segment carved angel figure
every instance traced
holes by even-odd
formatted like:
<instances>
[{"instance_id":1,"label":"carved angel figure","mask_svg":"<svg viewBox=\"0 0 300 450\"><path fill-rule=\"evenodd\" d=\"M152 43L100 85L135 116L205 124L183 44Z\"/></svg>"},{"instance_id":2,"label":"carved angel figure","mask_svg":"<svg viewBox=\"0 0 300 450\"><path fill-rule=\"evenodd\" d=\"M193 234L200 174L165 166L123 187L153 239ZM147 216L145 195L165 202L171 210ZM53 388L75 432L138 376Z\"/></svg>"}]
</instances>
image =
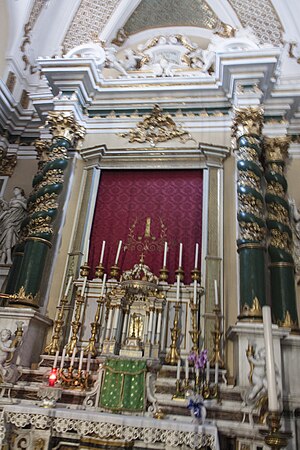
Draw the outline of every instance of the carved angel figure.
<instances>
[{"instance_id":1,"label":"carved angel figure","mask_svg":"<svg viewBox=\"0 0 300 450\"><path fill-rule=\"evenodd\" d=\"M16 365L11 363L12 359L17 348L21 342L23 332L22 327L22 322L17 322L17 328L16 337L12 341L12 335L11 330L7 329L1 330L0 335L0 382L15 383L20 376L20 372Z\"/></svg>"},{"instance_id":2,"label":"carved angel figure","mask_svg":"<svg viewBox=\"0 0 300 450\"><path fill-rule=\"evenodd\" d=\"M24 190L19 187L14 187L14 197L8 202L1 200L2 210L0 214L0 264L12 264L12 249L17 243L21 225L22 222L26 216L27 212L27 199L26 201Z\"/></svg>"}]
</instances>

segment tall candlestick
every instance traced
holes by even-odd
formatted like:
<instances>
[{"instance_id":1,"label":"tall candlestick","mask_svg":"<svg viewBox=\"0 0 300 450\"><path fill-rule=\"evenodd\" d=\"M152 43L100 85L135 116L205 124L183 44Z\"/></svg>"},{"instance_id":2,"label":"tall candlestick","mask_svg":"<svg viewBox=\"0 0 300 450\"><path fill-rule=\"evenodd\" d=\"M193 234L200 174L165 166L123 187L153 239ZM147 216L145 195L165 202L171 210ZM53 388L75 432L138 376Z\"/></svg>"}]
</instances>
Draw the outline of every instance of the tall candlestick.
<instances>
[{"instance_id":1,"label":"tall candlestick","mask_svg":"<svg viewBox=\"0 0 300 450\"><path fill-rule=\"evenodd\" d=\"M197 269L198 267L198 257L199 249L199 245L200 244L196 243L195 250L195 261L194 268Z\"/></svg>"},{"instance_id":2,"label":"tall candlestick","mask_svg":"<svg viewBox=\"0 0 300 450\"><path fill-rule=\"evenodd\" d=\"M262 309L263 318L264 338L265 342L266 362L266 370L268 389L268 407L269 411L276 412L279 410L277 394L276 381L275 367L274 352L272 331L271 310L269 306L264 306Z\"/></svg>"},{"instance_id":3,"label":"tall candlestick","mask_svg":"<svg viewBox=\"0 0 300 450\"><path fill-rule=\"evenodd\" d=\"M105 295L104 294L104 291L106 282L107 274L104 274L103 279L101 292L101 296Z\"/></svg>"},{"instance_id":4,"label":"tall candlestick","mask_svg":"<svg viewBox=\"0 0 300 450\"><path fill-rule=\"evenodd\" d=\"M81 292L81 296L85 295L84 294L87 282L87 276L85 276L84 279Z\"/></svg>"},{"instance_id":5,"label":"tall candlestick","mask_svg":"<svg viewBox=\"0 0 300 450\"><path fill-rule=\"evenodd\" d=\"M53 364L53 369L56 369L58 360L59 352L57 349L55 356Z\"/></svg>"},{"instance_id":6,"label":"tall candlestick","mask_svg":"<svg viewBox=\"0 0 300 450\"><path fill-rule=\"evenodd\" d=\"M181 359L179 358L177 362L177 374L176 379L179 380L180 380L180 376L181 364Z\"/></svg>"},{"instance_id":7,"label":"tall candlestick","mask_svg":"<svg viewBox=\"0 0 300 450\"><path fill-rule=\"evenodd\" d=\"M185 379L188 380L189 378L189 363L188 356L185 361Z\"/></svg>"},{"instance_id":8,"label":"tall candlestick","mask_svg":"<svg viewBox=\"0 0 300 450\"><path fill-rule=\"evenodd\" d=\"M219 362L217 361L215 364L215 384L218 384L219 366Z\"/></svg>"},{"instance_id":9,"label":"tall candlestick","mask_svg":"<svg viewBox=\"0 0 300 450\"><path fill-rule=\"evenodd\" d=\"M91 358L91 354L89 351L88 356L86 370L87 374L90 370Z\"/></svg>"},{"instance_id":10,"label":"tall candlestick","mask_svg":"<svg viewBox=\"0 0 300 450\"><path fill-rule=\"evenodd\" d=\"M104 254L106 241L105 240L102 242L102 246L100 258L99 265L103 263Z\"/></svg>"},{"instance_id":11,"label":"tall candlestick","mask_svg":"<svg viewBox=\"0 0 300 450\"><path fill-rule=\"evenodd\" d=\"M72 368L74 365L76 352L76 348L74 348L72 354L70 365Z\"/></svg>"},{"instance_id":12,"label":"tall candlestick","mask_svg":"<svg viewBox=\"0 0 300 450\"><path fill-rule=\"evenodd\" d=\"M167 267L166 266L167 257L168 245L166 241L164 244L164 250L163 263L163 267Z\"/></svg>"},{"instance_id":13,"label":"tall candlestick","mask_svg":"<svg viewBox=\"0 0 300 450\"><path fill-rule=\"evenodd\" d=\"M84 350L81 350L80 355L78 370L79 371L81 371L83 362Z\"/></svg>"},{"instance_id":14,"label":"tall candlestick","mask_svg":"<svg viewBox=\"0 0 300 450\"><path fill-rule=\"evenodd\" d=\"M219 303L218 296L218 291L217 280L214 280L214 288L215 300L215 304L217 307Z\"/></svg>"},{"instance_id":15,"label":"tall candlestick","mask_svg":"<svg viewBox=\"0 0 300 450\"><path fill-rule=\"evenodd\" d=\"M178 273L177 277L177 281L176 288L177 286L176 296L176 300L179 301L180 295L180 276Z\"/></svg>"},{"instance_id":16,"label":"tall candlestick","mask_svg":"<svg viewBox=\"0 0 300 450\"><path fill-rule=\"evenodd\" d=\"M180 243L179 252L179 265L177 266L182 267L182 253L183 245L184 244Z\"/></svg>"},{"instance_id":17,"label":"tall candlestick","mask_svg":"<svg viewBox=\"0 0 300 450\"><path fill-rule=\"evenodd\" d=\"M67 296L71 285L72 279L74 277L70 276L69 277L67 285L64 296L66 297Z\"/></svg>"},{"instance_id":18,"label":"tall candlestick","mask_svg":"<svg viewBox=\"0 0 300 450\"><path fill-rule=\"evenodd\" d=\"M62 354L60 365L60 369L62 370L64 366L65 355L66 353L66 348L64 348Z\"/></svg>"},{"instance_id":19,"label":"tall candlestick","mask_svg":"<svg viewBox=\"0 0 300 450\"><path fill-rule=\"evenodd\" d=\"M119 241L119 242L117 251L114 265L117 266L119 257L120 255L121 248L122 244L122 240Z\"/></svg>"},{"instance_id":20,"label":"tall candlestick","mask_svg":"<svg viewBox=\"0 0 300 450\"><path fill-rule=\"evenodd\" d=\"M207 361L206 368L206 381L208 385L210 381L210 363L211 362Z\"/></svg>"},{"instance_id":21,"label":"tall candlestick","mask_svg":"<svg viewBox=\"0 0 300 450\"><path fill-rule=\"evenodd\" d=\"M197 280L194 280L194 294L193 292L194 302L196 305L197 301Z\"/></svg>"}]
</instances>

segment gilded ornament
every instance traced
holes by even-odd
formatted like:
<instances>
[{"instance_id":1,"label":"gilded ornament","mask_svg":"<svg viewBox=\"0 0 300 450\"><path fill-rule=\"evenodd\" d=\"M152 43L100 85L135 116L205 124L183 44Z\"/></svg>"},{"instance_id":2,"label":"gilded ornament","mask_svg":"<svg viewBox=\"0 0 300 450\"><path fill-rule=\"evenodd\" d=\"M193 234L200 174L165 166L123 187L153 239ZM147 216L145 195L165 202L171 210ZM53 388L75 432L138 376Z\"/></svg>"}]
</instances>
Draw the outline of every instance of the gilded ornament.
<instances>
[{"instance_id":1,"label":"gilded ornament","mask_svg":"<svg viewBox=\"0 0 300 450\"><path fill-rule=\"evenodd\" d=\"M135 129L132 129L125 133L118 134L122 137L127 138L130 143L135 142L141 143L148 142L154 146L160 142L165 142L177 138L184 143L190 140L194 140L188 132L181 129L174 121L169 113L163 113L161 109L158 105L155 105L151 113L143 116L143 121L138 123Z\"/></svg>"},{"instance_id":2,"label":"gilded ornament","mask_svg":"<svg viewBox=\"0 0 300 450\"><path fill-rule=\"evenodd\" d=\"M250 194L240 194L239 192L238 196L239 204L239 210L248 213L250 213L262 219L263 219L263 203L261 200Z\"/></svg>"},{"instance_id":3,"label":"gilded ornament","mask_svg":"<svg viewBox=\"0 0 300 450\"><path fill-rule=\"evenodd\" d=\"M17 155L14 154L8 155L6 151L0 150L0 175L3 176L11 176L17 163Z\"/></svg>"},{"instance_id":4,"label":"gilded ornament","mask_svg":"<svg viewBox=\"0 0 300 450\"><path fill-rule=\"evenodd\" d=\"M264 145L266 160L267 164L268 162L277 161L284 161L288 156L288 149L291 141L290 137L286 136L283 136L279 137L273 137L275 138L265 137L264 140Z\"/></svg>"},{"instance_id":5,"label":"gilded ornament","mask_svg":"<svg viewBox=\"0 0 300 450\"><path fill-rule=\"evenodd\" d=\"M284 320L282 321L278 321L278 326L286 328L289 328L293 330L297 330L299 327L298 328L298 323L292 320L291 316L288 310L287 309Z\"/></svg>"},{"instance_id":6,"label":"gilded ornament","mask_svg":"<svg viewBox=\"0 0 300 450\"><path fill-rule=\"evenodd\" d=\"M30 220L29 225L29 236L31 236L34 234L42 234L44 233L49 234L53 234L53 229L50 225L51 221L52 220L50 216L46 215L45 217L38 217Z\"/></svg>"},{"instance_id":7,"label":"gilded ornament","mask_svg":"<svg viewBox=\"0 0 300 450\"><path fill-rule=\"evenodd\" d=\"M270 241L269 245L278 248L282 249L290 253L292 252L292 243L289 234L286 232L282 232L279 230L274 228L270 230Z\"/></svg>"},{"instance_id":8,"label":"gilded ornament","mask_svg":"<svg viewBox=\"0 0 300 450\"><path fill-rule=\"evenodd\" d=\"M280 164L273 163L269 163L268 168L268 170L278 174L283 175L284 173L284 169L282 165Z\"/></svg>"},{"instance_id":9,"label":"gilded ornament","mask_svg":"<svg viewBox=\"0 0 300 450\"><path fill-rule=\"evenodd\" d=\"M283 187L281 183L277 182L272 180L272 181L269 182L267 186L267 193L275 195L280 197L283 198L285 197L285 192Z\"/></svg>"},{"instance_id":10,"label":"gilded ornament","mask_svg":"<svg viewBox=\"0 0 300 450\"><path fill-rule=\"evenodd\" d=\"M253 188L253 189L260 190L260 177L256 175L253 171L249 170L245 171L240 170L242 171L239 171L239 175L238 184L242 186L245 186Z\"/></svg>"},{"instance_id":11,"label":"gilded ornament","mask_svg":"<svg viewBox=\"0 0 300 450\"><path fill-rule=\"evenodd\" d=\"M63 137L69 140L72 144L76 144L78 141L83 139L85 134L85 128L79 125L75 119L73 112L68 112L50 111L46 122L53 136L58 138Z\"/></svg>"},{"instance_id":12,"label":"gilded ornament","mask_svg":"<svg viewBox=\"0 0 300 450\"><path fill-rule=\"evenodd\" d=\"M31 293L27 294L23 286L22 286L17 293L9 295L9 303L15 305L19 304L23 305L24 304L29 305L34 307L38 307L39 303L39 294L36 294L34 297Z\"/></svg>"},{"instance_id":13,"label":"gilded ornament","mask_svg":"<svg viewBox=\"0 0 300 450\"><path fill-rule=\"evenodd\" d=\"M254 297L251 307L246 302L244 305L242 309L240 317L243 318L252 318L250 319L258 318L258 319L262 318L262 311L260 303L257 297Z\"/></svg>"},{"instance_id":14,"label":"gilded ornament","mask_svg":"<svg viewBox=\"0 0 300 450\"><path fill-rule=\"evenodd\" d=\"M262 131L263 121L263 107L248 107L246 108L234 108L234 113L235 113L233 121L232 132L233 137L237 138L237 139L243 136L249 136L253 135L260 136Z\"/></svg>"},{"instance_id":15,"label":"gilded ornament","mask_svg":"<svg viewBox=\"0 0 300 450\"><path fill-rule=\"evenodd\" d=\"M265 239L266 231L265 227L261 227L258 223L254 222L249 222L241 221L239 222L241 237L241 239L246 240L262 241Z\"/></svg>"},{"instance_id":16,"label":"gilded ornament","mask_svg":"<svg viewBox=\"0 0 300 450\"><path fill-rule=\"evenodd\" d=\"M255 162L256 165L262 170L263 170L262 166L259 160L258 161L258 156L257 152L254 148L242 146L240 146L237 151L236 156L237 154L237 160L239 161L243 160Z\"/></svg>"},{"instance_id":17,"label":"gilded ornament","mask_svg":"<svg viewBox=\"0 0 300 450\"><path fill-rule=\"evenodd\" d=\"M268 219L272 220L277 221L286 225L290 225L289 213L287 209L282 205L280 203L270 202L272 203L267 203L268 215Z\"/></svg>"}]
</instances>

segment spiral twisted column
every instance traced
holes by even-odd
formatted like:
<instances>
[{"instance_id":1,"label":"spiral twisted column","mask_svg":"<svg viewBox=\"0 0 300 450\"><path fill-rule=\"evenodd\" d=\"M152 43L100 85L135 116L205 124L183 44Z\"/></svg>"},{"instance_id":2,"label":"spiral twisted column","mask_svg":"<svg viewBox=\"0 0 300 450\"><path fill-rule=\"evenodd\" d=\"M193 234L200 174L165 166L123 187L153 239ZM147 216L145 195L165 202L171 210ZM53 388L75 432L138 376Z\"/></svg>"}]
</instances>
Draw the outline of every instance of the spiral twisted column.
<instances>
[{"instance_id":1,"label":"spiral twisted column","mask_svg":"<svg viewBox=\"0 0 300 450\"><path fill-rule=\"evenodd\" d=\"M262 192L262 186L263 168L260 160L262 153L262 139L263 111L261 107L249 107L245 108L236 108L232 130L237 146L236 153L238 176L237 186L238 204L238 212L237 216L239 228L238 248L240 272L240 311L239 320L262 320L262 314L261 307L266 304L265 283L265 242L266 226L264 218L264 200Z\"/></svg>"},{"instance_id":2,"label":"spiral twisted column","mask_svg":"<svg viewBox=\"0 0 300 450\"><path fill-rule=\"evenodd\" d=\"M290 219L290 210L287 198L287 181L285 175L285 162L288 156L288 150L290 139L285 136L280 137L264 138L265 159L265 176L267 183L265 199L267 208L267 225L269 237L268 242L268 251L270 258L270 267L271 294L273 318L278 325L294 329L298 329L298 320L296 302L295 282L294 273L294 262L292 254L293 248L293 240Z\"/></svg>"},{"instance_id":3,"label":"spiral twisted column","mask_svg":"<svg viewBox=\"0 0 300 450\"><path fill-rule=\"evenodd\" d=\"M51 242L53 235L53 229L52 224L58 213L58 198L63 188L64 182L64 172L68 164L68 150L74 147L78 141L84 137L84 128L77 123L72 112L50 112L48 116L47 123L53 137L47 155L40 168L33 180L33 190L28 200L29 214L27 228L27 233L25 239L24 252L13 294L10 300L10 305L23 305L37 307L39 306L39 291L44 270L46 258L48 250L52 246Z\"/></svg>"}]
</instances>

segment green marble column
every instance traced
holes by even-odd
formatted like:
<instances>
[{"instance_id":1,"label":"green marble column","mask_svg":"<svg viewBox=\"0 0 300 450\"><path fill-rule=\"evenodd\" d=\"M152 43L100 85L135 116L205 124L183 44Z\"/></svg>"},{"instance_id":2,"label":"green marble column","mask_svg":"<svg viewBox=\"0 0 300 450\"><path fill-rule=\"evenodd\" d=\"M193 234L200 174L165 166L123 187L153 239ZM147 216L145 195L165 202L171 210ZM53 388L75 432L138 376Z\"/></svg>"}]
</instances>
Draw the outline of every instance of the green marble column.
<instances>
[{"instance_id":1,"label":"green marble column","mask_svg":"<svg viewBox=\"0 0 300 450\"><path fill-rule=\"evenodd\" d=\"M263 110L259 107L249 107L245 108L236 108L233 126L233 132L237 145L236 154L238 174L237 188L238 202L238 212L237 216L239 228L238 248L240 272L240 311L239 320L262 320L261 307L266 304L265 271L265 242L266 226L264 218L264 200L262 192L262 186L263 168L261 163L262 145L262 139L261 135L263 120Z\"/></svg>"},{"instance_id":2,"label":"green marble column","mask_svg":"<svg viewBox=\"0 0 300 450\"><path fill-rule=\"evenodd\" d=\"M292 254L293 241L290 220L290 211L289 204L287 200L287 182L285 176L285 161L288 156L289 138L285 136L280 137L270 138L264 138L265 160L265 176L267 184L265 198L267 209L267 224L269 237L268 242L268 251L270 258L270 266L271 296L273 320L280 326L298 330L298 320L296 302L295 282L294 275L294 262Z\"/></svg>"},{"instance_id":3,"label":"green marble column","mask_svg":"<svg viewBox=\"0 0 300 450\"><path fill-rule=\"evenodd\" d=\"M53 136L47 155L33 181L33 189L28 201L29 216L26 236L24 240L24 249L22 260L17 264L13 263L14 279L14 286L9 286L11 297L9 303L16 306L20 305L38 307L40 295L39 291L43 275L48 249L52 246L51 242L53 235L53 223L58 213L58 198L63 188L64 182L64 172L68 164L68 150L74 147L77 141L84 137L84 128L77 124L72 113L68 112L50 112L48 118L47 123Z\"/></svg>"}]
</instances>

